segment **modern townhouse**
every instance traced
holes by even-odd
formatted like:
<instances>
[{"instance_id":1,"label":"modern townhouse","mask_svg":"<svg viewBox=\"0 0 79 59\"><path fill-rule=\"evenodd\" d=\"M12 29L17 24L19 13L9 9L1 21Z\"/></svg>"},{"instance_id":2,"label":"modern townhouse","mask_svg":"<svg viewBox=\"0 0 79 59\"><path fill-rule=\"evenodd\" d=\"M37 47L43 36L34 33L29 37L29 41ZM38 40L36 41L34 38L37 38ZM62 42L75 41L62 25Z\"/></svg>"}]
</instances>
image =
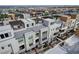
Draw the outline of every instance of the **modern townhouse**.
<instances>
[{"instance_id":1,"label":"modern townhouse","mask_svg":"<svg viewBox=\"0 0 79 59\"><path fill-rule=\"evenodd\" d=\"M14 38L14 34L13 30L9 24L5 25L3 24L5 23L0 23L0 53L3 54L13 54L14 52L14 54L18 53L19 49L18 46L19 48L17 40Z\"/></svg>"}]
</instances>

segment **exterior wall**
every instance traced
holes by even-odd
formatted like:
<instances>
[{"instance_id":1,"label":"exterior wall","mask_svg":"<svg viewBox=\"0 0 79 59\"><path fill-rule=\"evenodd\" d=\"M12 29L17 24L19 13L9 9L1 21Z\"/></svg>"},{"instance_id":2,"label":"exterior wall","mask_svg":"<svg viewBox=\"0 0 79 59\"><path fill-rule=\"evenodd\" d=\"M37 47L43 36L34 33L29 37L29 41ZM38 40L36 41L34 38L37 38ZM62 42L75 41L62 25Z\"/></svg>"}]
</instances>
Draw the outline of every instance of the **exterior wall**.
<instances>
[{"instance_id":1,"label":"exterior wall","mask_svg":"<svg viewBox=\"0 0 79 59\"><path fill-rule=\"evenodd\" d=\"M35 25L35 21L30 18L26 18L28 19L24 19L29 22L30 27L36 26Z\"/></svg>"},{"instance_id":2,"label":"exterior wall","mask_svg":"<svg viewBox=\"0 0 79 59\"><path fill-rule=\"evenodd\" d=\"M77 14L76 19L79 20L79 14Z\"/></svg>"},{"instance_id":3,"label":"exterior wall","mask_svg":"<svg viewBox=\"0 0 79 59\"><path fill-rule=\"evenodd\" d=\"M10 25L5 25L7 26L2 26L0 27L0 36L2 33L3 36L4 34L4 38L3 39L1 37L1 35L0 37L0 39L1 39L2 39L2 40L1 40L0 41L1 41L6 40L14 37L14 34L12 28L11 29ZM8 35L8 37L5 37L5 34L6 32Z\"/></svg>"},{"instance_id":4,"label":"exterior wall","mask_svg":"<svg viewBox=\"0 0 79 59\"><path fill-rule=\"evenodd\" d=\"M0 44L0 53L3 54L7 54L10 53L8 54L14 53L18 53L19 49L18 43L14 38L10 38L12 39L9 39L5 41L1 41Z\"/></svg>"},{"instance_id":5,"label":"exterior wall","mask_svg":"<svg viewBox=\"0 0 79 59\"><path fill-rule=\"evenodd\" d=\"M35 22L30 22L29 25L29 27L31 27L35 26ZM32 26L32 24L33 24L33 25Z\"/></svg>"},{"instance_id":6,"label":"exterior wall","mask_svg":"<svg viewBox=\"0 0 79 59\"><path fill-rule=\"evenodd\" d=\"M40 43L42 44L43 43L50 40L48 40L48 28L44 28L40 30ZM44 32L47 32L46 34L43 34ZM46 38L45 40L42 39ZM44 35L44 36L43 36ZM46 37L47 37L47 38Z\"/></svg>"},{"instance_id":7,"label":"exterior wall","mask_svg":"<svg viewBox=\"0 0 79 59\"><path fill-rule=\"evenodd\" d=\"M24 15L24 19L30 18L30 14L24 13L26 14L22 14Z\"/></svg>"},{"instance_id":8,"label":"exterior wall","mask_svg":"<svg viewBox=\"0 0 79 59\"><path fill-rule=\"evenodd\" d=\"M15 41L15 38L12 37L14 37L14 33L12 27L11 29L10 25L4 25L6 26L1 26L0 29L1 27L0 32L0 53L6 54L9 53L18 53L19 49L18 43L16 39ZM6 37L6 35L7 35L7 36ZM8 46L9 45L11 46Z\"/></svg>"},{"instance_id":9,"label":"exterior wall","mask_svg":"<svg viewBox=\"0 0 79 59\"><path fill-rule=\"evenodd\" d=\"M35 22L29 19L17 19L23 21L25 25L25 28L29 28L35 26ZM28 23L28 27L27 25ZM32 26L32 24L33 24L33 25Z\"/></svg>"},{"instance_id":10,"label":"exterior wall","mask_svg":"<svg viewBox=\"0 0 79 59\"><path fill-rule=\"evenodd\" d=\"M79 28L77 28L76 32L75 30L75 35L79 37Z\"/></svg>"},{"instance_id":11,"label":"exterior wall","mask_svg":"<svg viewBox=\"0 0 79 59\"><path fill-rule=\"evenodd\" d=\"M24 39L25 41L24 35L23 37L17 38L16 39L18 42L19 49L19 53L21 53L25 51L25 44Z\"/></svg>"},{"instance_id":12,"label":"exterior wall","mask_svg":"<svg viewBox=\"0 0 79 59\"><path fill-rule=\"evenodd\" d=\"M48 41L48 43L52 42L50 41L54 39L52 38L55 37L54 33L59 32L59 29L56 29L61 26L57 25L59 26L54 26L54 24L52 25L50 25L52 21L45 21L45 19L43 24L46 26L48 26L39 30L41 31L37 32L39 33L38 37L34 34L36 34L36 33L32 31L30 32L24 33L24 36L19 38L16 38L16 41L14 37L13 39L14 36L14 33L12 32L14 32L10 26L11 25L5 25L7 26L0 27L0 34L6 33L10 32L11 34L11 36L6 38L2 40L0 40L0 47L5 46L4 47L6 48L8 49L3 50L0 48L0 53L17 53L22 52L26 50L26 51L30 50L36 46L37 45L40 45L38 44L36 44L35 40L38 38L39 40L39 42L37 43L40 43L42 46L43 43ZM66 25L64 26L66 27L62 27L66 30L68 29L66 28L64 28L69 26L70 27L74 27L75 25L75 21L74 20L70 20L69 21L62 23ZM47 39L43 41L42 39L44 38L43 32L44 32L47 31L46 38L47 36ZM25 24L26 28L24 29L27 29L27 26L26 25L29 24L31 28L31 26L32 22L24 22ZM21 46L24 45L24 49L22 50L20 50L20 46ZM19 40L22 40L23 40L23 41L19 43ZM10 46L12 47L8 47L8 44L12 45ZM35 24L33 21L34 25L35 25ZM25 21L26 21L26 20L25 19ZM55 22L55 24L56 24L56 23ZM3 28L3 29L2 30L2 28ZM69 29L70 29L71 28L69 28ZM1 39L1 38L0 37L0 39ZM23 38L24 39L22 39L22 38ZM29 38L30 38L30 39L29 40ZM33 44L32 45L32 43L33 43Z\"/></svg>"},{"instance_id":13,"label":"exterior wall","mask_svg":"<svg viewBox=\"0 0 79 59\"><path fill-rule=\"evenodd\" d=\"M69 31L70 30L71 30L75 28L76 20L77 19L71 19L66 23Z\"/></svg>"},{"instance_id":14,"label":"exterior wall","mask_svg":"<svg viewBox=\"0 0 79 59\"><path fill-rule=\"evenodd\" d=\"M25 46L26 50L29 50L35 47L35 33L33 32L27 32L29 33L25 33ZM31 44L31 45L30 46L30 44Z\"/></svg>"},{"instance_id":15,"label":"exterior wall","mask_svg":"<svg viewBox=\"0 0 79 59\"><path fill-rule=\"evenodd\" d=\"M40 39L40 32L36 32L35 34L35 44L38 45L39 45L41 40ZM38 41L37 43L36 41L37 39Z\"/></svg>"},{"instance_id":16,"label":"exterior wall","mask_svg":"<svg viewBox=\"0 0 79 59\"><path fill-rule=\"evenodd\" d=\"M49 43L51 41L52 37L51 38L52 34L51 30L54 29L51 27L55 25L53 24L57 21L53 21L55 20L53 19L49 20L43 20L43 24L48 27L48 37Z\"/></svg>"},{"instance_id":17,"label":"exterior wall","mask_svg":"<svg viewBox=\"0 0 79 59\"><path fill-rule=\"evenodd\" d=\"M51 33L50 31L51 35L50 36L53 41L53 39L56 35L57 37L57 35L58 34L54 35L55 33L59 33L59 29L61 28L58 27L51 27Z\"/></svg>"},{"instance_id":18,"label":"exterior wall","mask_svg":"<svg viewBox=\"0 0 79 59\"><path fill-rule=\"evenodd\" d=\"M8 14L9 17L13 19L10 20L15 20L15 14Z\"/></svg>"},{"instance_id":19,"label":"exterior wall","mask_svg":"<svg viewBox=\"0 0 79 59\"><path fill-rule=\"evenodd\" d=\"M49 26L49 22L44 20L43 19L43 23L45 26Z\"/></svg>"}]
</instances>

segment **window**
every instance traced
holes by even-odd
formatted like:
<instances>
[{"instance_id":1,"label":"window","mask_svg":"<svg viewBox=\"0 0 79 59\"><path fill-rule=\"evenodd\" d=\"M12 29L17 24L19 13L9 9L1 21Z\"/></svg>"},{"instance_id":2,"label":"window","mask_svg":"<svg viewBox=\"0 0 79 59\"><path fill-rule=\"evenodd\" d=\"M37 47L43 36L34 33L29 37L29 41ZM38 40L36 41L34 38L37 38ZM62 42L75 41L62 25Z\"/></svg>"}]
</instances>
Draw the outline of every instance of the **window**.
<instances>
[{"instance_id":1,"label":"window","mask_svg":"<svg viewBox=\"0 0 79 59\"><path fill-rule=\"evenodd\" d=\"M5 33L5 37L9 37L8 33Z\"/></svg>"},{"instance_id":2,"label":"window","mask_svg":"<svg viewBox=\"0 0 79 59\"><path fill-rule=\"evenodd\" d=\"M22 40L18 40L19 43L24 41Z\"/></svg>"},{"instance_id":3,"label":"window","mask_svg":"<svg viewBox=\"0 0 79 59\"><path fill-rule=\"evenodd\" d=\"M30 40L33 39L33 36L30 36L29 38Z\"/></svg>"},{"instance_id":4,"label":"window","mask_svg":"<svg viewBox=\"0 0 79 59\"><path fill-rule=\"evenodd\" d=\"M24 37L20 37L15 39L18 40L19 44L20 43L24 42Z\"/></svg>"},{"instance_id":5,"label":"window","mask_svg":"<svg viewBox=\"0 0 79 59\"><path fill-rule=\"evenodd\" d=\"M4 35L2 34L0 36L2 40L4 37Z\"/></svg>"},{"instance_id":6,"label":"window","mask_svg":"<svg viewBox=\"0 0 79 59\"><path fill-rule=\"evenodd\" d=\"M34 35L32 35L28 37L28 42L31 46L31 43L33 43L33 39L34 41L33 36Z\"/></svg>"},{"instance_id":7,"label":"window","mask_svg":"<svg viewBox=\"0 0 79 59\"><path fill-rule=\"evenodd\" d=\"M43 37L47 37L47 31L44 31L42 34Z\"/></svg>"},{"instance_id":8,"label":"window","mask_svg":"<svg viewBox=\"0 0 79 59\"><path fill-rule=\"evenodd\" d=\"M46 31L44 32L42 33L45 34L48 32Z\"/></svg>"},{"instance_id":9,"label":"window","mask_svg":"<svg viewBox=\"0 0 79 59\"><path fill-rule=\"evenodd\" d=\"M36 43L39 42L39 38L38 40L37 38Z\"/></svg>"},{"instance_id":10,"label":"window","mask_svg":"<svg viewBox=\"0 0 79 59\"><path fill-rule=\"evenodd\" d=\"M20 48L20 50L24 49L25 47L26 46L22 45L18 48Z\"/></svg>"},{"instance_id":11,"label":"window","mask_svg":"<svg viewBox=\"0 0 79 59\"><path fill-rule=\"evenodd\" d=\"M27 27L29 27L29 24L27 24Z\"/></svg>"},{"instance_id":12,"label":"window","mask_svg":"<svg viewBox=\"0 0 79 59\"><path fill-rule=\"evenodd\" d=\"M55 22L51 22L50 25L53 25L54 23Z\"/></svg>"},{"instance_id":13,"label":"window","mask_svg":"<svg viewBox=\"0 0 79 59\"><path fill-rule=\"evenodd\" d=\"M8 47L11 47L11 44L8 44Z\"/></svg>"},{"instance_id":14,"label":"window","mask_svg":"<svg viewBox=\"0 0 79 59\"><path fill-rule=\"evenodd\" d=\"M5 34L0 34L0 38L3 39L7 37L11 36L11 33L3 33Z\"/></svg>"},{"instance_id":15,"label":"window","mask_svg":"<svg viewBox=\"0 0 79 59\"><path fill-rule=\"evenodd\" d=\"M64 30L59 30L60 32L64 32Z\"/></svg>"},{"instance_id":16,"label":"window","mask_svg":"<svg viewBox=\"0 0 79 59\"><path fill-rule=\"evenodd\" d=\"M0 47L3 49L4 49L4 47Z\"/></svg>"},{"instance_id":17,"label":"window","mask_svg":"<svg viewBox=\"0 0 79 59\"><path fill-rule=\"evenodd\" d=\"M47 37L46 37L42 39L43 41L47 39Z\"/></svg>"},{"instance_id":18,"label":"window","mask_svg":"<svg viewBox=\"0 0 79 59\"><path fill-rule=\"evenodd\" d=\"M57 26L56 30L60 29L58 28Z\"/></svg>"},{"instance_id":19,"label":"window","mask_svg":"<svg viewBox=\"0 0 79 59\"><path fill-rule=\"evenodd\" d=\"M32 43L30 44L28 45L31 46L34 44Z\"/></svg>"},{"instance_id":20,"label":"window","mask_svg":"<svg viewBox=\"0 0 79 59\"><path fill-rule=\"evenodd\" d=\"M34 24L35 23L32 23L32 27Z\"/></svg>"},{"instance_id":21,"label":"window","mask_svg":"<svg viewBox=\"0 0 79 59\"><path fill-rule=\"evenodd\" d=\"M54 33L54 35L57 35L59 33Z\"/></svg>"},{"instance_id":22,"label":"window","mask_svg":"<svg viewBox=\"0 0 79 59\"><path fill-rule=\"evenodd\" d=\"M60 44L61 48L64 44L64 42Z\"/></svg>"},{"instance_id":23,"label":"window","mask_svg":"<svg viewBox=\"0 0 79 59\"><path fill-rule=\"evenodd\" d=\"M39 33L36 33L36 36L39 37Z\"/></svg>"},{"instance_id":24,"label":"window","mask_svg":"<svg viewBox=\"0 0 79 59\"><path fill-rule=\"evenodd\" d=\"M46 43L42 43L44 44L43 47L44 48L45 48L49 45L47 43L49 42L44 42Z\"/></svg>"}]
</instances>

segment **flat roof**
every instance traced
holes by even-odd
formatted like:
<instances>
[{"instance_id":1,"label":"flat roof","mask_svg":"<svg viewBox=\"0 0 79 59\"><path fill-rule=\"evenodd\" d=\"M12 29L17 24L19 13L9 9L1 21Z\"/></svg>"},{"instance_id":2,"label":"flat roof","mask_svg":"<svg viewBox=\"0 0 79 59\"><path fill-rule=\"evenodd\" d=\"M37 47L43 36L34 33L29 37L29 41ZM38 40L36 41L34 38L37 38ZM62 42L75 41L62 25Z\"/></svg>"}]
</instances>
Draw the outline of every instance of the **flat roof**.
<instances>
[{"instance_id":1,"label":"flat roof","mask_svg":"<svg viewBox=\"0 0 79 59\"><path fill-rule=\"evenodd\" d=\"M25 27L24 23L20 20L16 20L18 21L10 21L9 23L13 29L14 30L18 30L19 29L25 28ZM18 28L14 28L14 26L20 26ZM20 28L20 27L21 27L22 28Z\"/></svg>"},{"instance_id":2,"label":"flat roof","mask_svg":"<svg viewBox=\"0 0 79 59\"><path fill-rule=\"evenodd\" d=\"M48 18L43 20L55 22L57 20Z\"/></svg>"},{"instance_id":3,"label":"flat roof","mask_svg":"<svg viewBox=\"0 0 79 59\"><path fill-rule=\"evenodd\" d=\"M34 22L34 20L27 18L29 19L25 19L30 22Z\"/></svg>"},{"instance_id":4,"label":"flat roof","mask_svg":"<svg viewBox=\"0 0 79 59\"><path fill-rule=\"evenodd\" d=\"M61 23L55 23L50 27L55 28L62 26L61 25Z\"/></svg>"},{"instance_id":5,"label":"flat roof","mask_svg":"<svg viewBox=\"0 0 79 59\"><path fill-rule=\"evenodd\" d=\"M41 24L35 26L34 27L28 28L25 30L25 29L21 31L15 32L14 34L16 39L17 38L24 36L24 33L27 33L32 31L35 32L39 32L39 30L46 27L47 26L45 26Z\"/></svg>"},{"instance_id":6,"label":"flat roof","mask_svg":"<svg viewBox=\"0 0 79 59\"><path fill-rule=\"evenodd\" d=\"M30 22L28 20L24 19L18 19L24 22Z\"/></svg>"},{"instance_id":7,"label":"flat roof","mask_svg":"<svg viewBox=\"0 0 79 59\"><path fill-rule=\"evenodd\" d=\"M0 26L0 32L5 31L12 30L11 26L9 25L3 25L5 26Z\"/></svg>"},{"instance_id":8,"label":"flat roof","mask_svg":"<svg viewBox=\"0 0 79 59\"><path fill-rule=\"evenodd\" d=\"M35 26L31 29L35 32L37 32L41 29L47 27L42 24L40 24Z\"/></svg>"}]
</instances>

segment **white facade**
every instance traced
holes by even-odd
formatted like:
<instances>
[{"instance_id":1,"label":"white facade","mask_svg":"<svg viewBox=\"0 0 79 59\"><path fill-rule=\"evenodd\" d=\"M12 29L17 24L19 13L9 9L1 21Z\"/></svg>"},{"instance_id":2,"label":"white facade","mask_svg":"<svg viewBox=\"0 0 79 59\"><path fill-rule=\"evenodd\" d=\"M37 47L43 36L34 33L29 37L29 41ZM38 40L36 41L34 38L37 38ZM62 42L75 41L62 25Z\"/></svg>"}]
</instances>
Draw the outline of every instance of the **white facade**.
<instances>
[{"instance_id":1,"label":"white facade","mask_svg":"<svg viewBox=\"0 0 79 59\"><path fill-rule=\"evenodd\" d=\"M23 15L25 20L26 19L27 19L31 17L30 14L24 13Z\"/></svg>"},{"instance_id":2,"label":"white facade","mask_svg":"<svg viewBox=\"0 0 79 59\"><path fill-rule=\"evenodd\" d=\"M64 30L67 31L71 30L75 28L76 20L77 19L67 19L67 21L66 22L61 20L60 20L62 24L62 29L60 30Z\"/></svg>"},{"instance_id":3,"label":"white facade","mask_svg":"<svg viewBox=\"0 0 79 59\"><path fill-rule=\"evenodd\" d=\"M77 19L70 19L71 21L68 25L68 30L71 30L75 28L76 20Z\"/></svg>"},{"instance_id":4,"label":"white facade","mask_svg":"<svg viewBox=\"0 0 79 59\"><path fill-rule=\"evenodd\" d=\"M11 38L14 37L13 30L10 26L11 25L4 25L6 26L2 25L4 26L0 26L0 35L2 35L3 37L0 36L0 39L1 39L6 40ZM5 36L7 33L8 36L7 37ZM0 40L1 42L3 40Z\"/></svg>"},{"instance_id":5,"label":"white facade","mask_svg":"<svg viewBox=\"0 0 79 59\"><path fill-rule=\"evenodd\" d=\"M35 26L35 22L33 20L29 19L17 19L23 21L25 25L25 28L29 28Z\"/></svg>"},{"instance_id":6,"label":"white facade","mask_svg":"<svg viewBox=\"0 0 79 59\"><path fill-rule=\"evenodd\" d=\"M15 40L13 30L10 26L11 25L6 25L4 26L0 26L0 53L2 54L6 54L11 53L9 54L14 53L18 53L19 49L18 46L19 48L17 40Z\"/></svg>"},{"instance_id":7,"label":"white facade","mask_svg":"<svg viewBox=\"0 0 79 59\"><path fill-rule=\"evenodd\" d=\"M48 27L40 29L40 44L41 44L47 41L49 42L48 35L49 35L48 32Z\"/></svg>"},{"instance_id":8,"label":"white facade","mask_svg":"<svg viewBox=\"0 0 79 59\"><path fill-rule=\"evenodd\" d=\"M35 21L29 18L24 20L26 20L31 23L30 24L31 27L35 26Z\"/></svg>"},{"instance_id":9,"label":"white facade","mask_svg":"<svg viewBox=\"0 0 79 59\"><path fill-rule=\"evenodd\" d=\"M15 38L10 38L10 39L3 41L0 42L0 54L13 54L14 52L14 54L18 53L19 49L18 43L16 39L15 41Z\"/></svg>"},{"instance_id":10,"label":"white facade","mask_svg":"<svg viewBox=\"0 0 79 59\"><path fill-rule=\"evenodd\" d=\"M29 50L35 47L35 33L33 32L27 32L29 33L25 33L25 46L26 50Z\"/></svg>"},{"instance_id":11,"label":"white facade","mask_svg":"<svg viewBox=\"0 0 79 59\"><path fill-rule=\"evenodd\" d=\"M54 34L54 33L58 33L61 26L61 23L56 23L59 22L55 20L57 19L44 19L44 21L43 21L45 26L48 26L48 33L49 35L48 36L49 42L53 39L55 35Z\"/></svg>"},{"instance_id":12,"label":"white facade","mask_svg":"<svg viewBox=\"0 0 79 59\"><path fill-rule=\"evenodd\" d=\"M59 33L60 28L62 31L64 28L65 32L66 32L68 28L67 26L60 26L66 23L60 22L60 23L54 19L44 19L42 24L35 24L35 22L30 19L17 19L20 20L24 23L25 27L24 29L24 27L15 31L15 29L14 31L10 25L8 25L0 26L0 45L1 49L0 47L0 53L4 53L2 54L7 53L19 53L30 50L33 48L35 48L38 44L38 46L41 45L43 46L45 43L48 44L55 38L53 37L56 37ZM69 26L72 28L73 27L75 27L75 21L73 20L70 24ZM7 49L4 49L5 48Z\"/></svg>"}]
</instances>

